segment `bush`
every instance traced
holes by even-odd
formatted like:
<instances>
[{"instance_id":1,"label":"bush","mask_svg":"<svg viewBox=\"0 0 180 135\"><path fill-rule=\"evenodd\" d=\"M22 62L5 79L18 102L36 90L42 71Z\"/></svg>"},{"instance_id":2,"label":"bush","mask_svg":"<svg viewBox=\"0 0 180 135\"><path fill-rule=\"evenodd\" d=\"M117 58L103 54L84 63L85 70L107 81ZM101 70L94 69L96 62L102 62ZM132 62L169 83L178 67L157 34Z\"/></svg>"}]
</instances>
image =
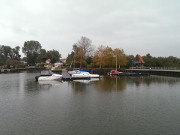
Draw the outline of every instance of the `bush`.
<instances>
[{"instance_id":1,"label":"bush","mask_svg":"<svg viewBox=\"0 0 180 135\"><path fill-rule=\"evenodd\" d=\"M13 59L8 59L6 62L7 68L24 68L25 67L24 63L21 62Z\"/></svg>"},{"instance_id":2,"label":"bush","mask_svg":"<svg viewBox=\"0 0 180 135\"><path fill-rule=\"evenodd\" d=\"M38 66L41 67L45 67L43 66L48 65L48 63L39 63Z\"/></svg>"}]
</instances>

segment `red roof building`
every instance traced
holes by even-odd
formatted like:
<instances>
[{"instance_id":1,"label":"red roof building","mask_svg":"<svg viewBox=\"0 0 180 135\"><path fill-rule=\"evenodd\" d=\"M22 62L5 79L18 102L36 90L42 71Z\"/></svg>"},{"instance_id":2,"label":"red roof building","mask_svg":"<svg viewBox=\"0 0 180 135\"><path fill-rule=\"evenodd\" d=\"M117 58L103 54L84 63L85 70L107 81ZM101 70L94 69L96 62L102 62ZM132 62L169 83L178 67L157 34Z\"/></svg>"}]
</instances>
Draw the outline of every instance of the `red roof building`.
<instances>
[{"instance_id":1,"label":"red roof building","mask_svg":"<svg viewBox=\"0 0 180 135\"><path fill-rule=\"evenodd\" d=\"M133 61L133 66L136 67L143 67L145 63L141 56L138 54L137 54Z\"/></svg>"}]
</instances>

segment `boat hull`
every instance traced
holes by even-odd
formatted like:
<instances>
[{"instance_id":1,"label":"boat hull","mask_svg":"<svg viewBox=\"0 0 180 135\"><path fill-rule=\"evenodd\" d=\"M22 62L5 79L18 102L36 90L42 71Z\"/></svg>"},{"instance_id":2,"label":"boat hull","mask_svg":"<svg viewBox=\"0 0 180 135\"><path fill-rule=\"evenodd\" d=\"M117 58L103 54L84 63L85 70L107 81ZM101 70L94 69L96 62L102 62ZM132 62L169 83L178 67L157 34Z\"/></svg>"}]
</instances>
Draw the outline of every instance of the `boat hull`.
<instances>
[{"instance_id":1,"label":"boat hull","mask_svg":"<svg viewBox=\"0 0 180 135\"><path fill-rule=\"evenodd\" d=\"M62 78L62 75L57 74L53 74L50 76L40 76L36 77L36 80L41 81L46 81L57 80Z\"/></svg>"},{"instance_id":2,"label":"boat hull","mask_svg":"<svg viewBox=\"0 0 180 135\"><path fill-rule=\"evenodd\" d=\"M97 74L91 74L87 72L82 72L78 74L72 74L72 78L98 78L101 77Z\"/></svg>"},{"instance_id":3,"label":"boat hull","mask_svg":"<svg viewBox=\"0 0 180 135\"><path fill-rule=\"evenodd\" d=\"M89 75L90 74L80 73L78 74L72 74L72 78L90 78Z\"/></svg>"}]
</instances>

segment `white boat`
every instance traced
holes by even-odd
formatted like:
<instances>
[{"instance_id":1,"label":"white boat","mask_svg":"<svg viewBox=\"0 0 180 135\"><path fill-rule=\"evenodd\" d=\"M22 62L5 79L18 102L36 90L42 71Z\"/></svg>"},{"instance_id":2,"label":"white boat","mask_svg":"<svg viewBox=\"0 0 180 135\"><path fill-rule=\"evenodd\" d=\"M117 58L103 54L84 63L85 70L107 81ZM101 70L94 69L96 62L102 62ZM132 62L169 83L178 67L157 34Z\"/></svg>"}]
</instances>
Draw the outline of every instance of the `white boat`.
<instances>
[{"instance_id":1,"label":"white boat","mask_svg":"<svg viewBox=\"0 0 180 135\"><path fill-rule=\"evenodd\" d=\"M35 77L36 81L46 81L57 80L62 78L62 75L53 73L52 71L48 70L45 70L41 71L40 75Z\"/></svg>"},{"instance_id":2,"label":"white boat","mask_svg":"<svg viewBox=\"0 0 180 135\"><path fill-rule=\"evenodd\" d=\"M81 73L73 74L72 73L72 78L98 78L101 77L97 74L91 74L88 72L79 72Z\"/></svg>"}]
</instances>

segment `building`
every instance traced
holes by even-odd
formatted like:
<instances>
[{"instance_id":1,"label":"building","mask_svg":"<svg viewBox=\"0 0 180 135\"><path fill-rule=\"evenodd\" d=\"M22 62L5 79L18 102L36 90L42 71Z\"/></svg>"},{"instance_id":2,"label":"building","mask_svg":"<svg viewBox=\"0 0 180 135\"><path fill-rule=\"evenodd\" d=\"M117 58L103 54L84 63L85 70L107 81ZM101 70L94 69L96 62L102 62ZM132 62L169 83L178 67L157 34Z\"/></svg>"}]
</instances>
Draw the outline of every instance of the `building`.
<instances>
[{"instance_id":1,"label":"building","mask_svg":"<svg viewBox=\"0 0 180 135\"><path fill-rule=\"evenodd\" d=\"M64 63L56 62L58 63L54 63L54 67L55 69L59 69L62 68L63 64Z\"/></svg>"},{"instance_id":2,"label":"building","mask_svg":"<svg viewBox=\"0 0 180 135\"><path fill-rule=\"evenodd\" d=\"M51 60L52 59L47 59L45 62L45 63L50 64Z\"/></svg>"},{"instance_id":3,"label":"building","mask_svg":"<svg viewBox=\"0 0 180 135\"><path fill-rule=\"evenodd\" d=\"M47 69L51 69L52 68L51 59L48 59L44 62L48 65L45 65L43 66Z\"/></svg>"},{"instance_id":4,"label":"building","mask_svg":"<svg viewBox=\"0 0 180 135\"><path fill-rule=\"evenodd\" d=\"M63 63L66 63L66 58L62 58L59 60Z\"/></svg>"},{"instance_id":5,"label":"building","mask_svg":"<svg viewBox=\"0 0 180 135\"><path fill-rule=\"evenodd\" d=\"M145 62L144 61L140 55L138 54L137 54L133 61L133 67L144 67Z\"/></svg>"}]
</instances>

